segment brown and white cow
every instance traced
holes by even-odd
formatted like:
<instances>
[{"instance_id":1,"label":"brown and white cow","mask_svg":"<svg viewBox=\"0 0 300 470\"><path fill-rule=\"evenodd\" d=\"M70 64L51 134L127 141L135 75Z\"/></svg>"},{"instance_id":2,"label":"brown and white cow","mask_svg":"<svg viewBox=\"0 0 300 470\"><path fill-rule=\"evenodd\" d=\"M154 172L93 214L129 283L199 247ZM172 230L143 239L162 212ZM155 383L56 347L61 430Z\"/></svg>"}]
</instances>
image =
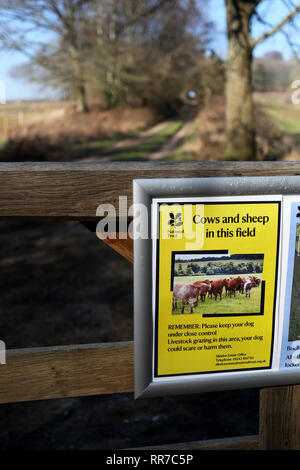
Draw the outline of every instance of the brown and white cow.
<instances>
[{"instance_id":1,"label":"brown and white cow","mask_svg":"<svg viewBox=\"0 0 300 470\"><path fill-rule=\"evenodd\" d=\"M261 282L261 279L259 277L255 276L250 276L249 278L251 281L252 282L257 286L259 286Z\"/></svg>"},{"instance_id":2,"label":"brown and white cow","mask_svg":"<svg viewBox=\"0 0 300 470\"><path fill-rule=\"evenodd\" d=\"M190 305L190 313L193 313L193 307L197 306L198 304L199 288L193 285L189 284L180 284L178 283L174 285L173 292L173 311L175 310L177 301L180 300L182 301L182 306L181 313L184 314L185 306Z\"/></svg>"},{"instance_id":3,"label":"brown and white cow","mask_svg":"<svg viewBox=\"0 0 300 470\"><path fill-rule=\"evenodd\" d=\"M245 294L246 297L250 297L251 291L252 288L257 287L258 287L258 284L251 279L252 278L247 278L244 284L244 288Z\"/></svg>"}]
</instances>

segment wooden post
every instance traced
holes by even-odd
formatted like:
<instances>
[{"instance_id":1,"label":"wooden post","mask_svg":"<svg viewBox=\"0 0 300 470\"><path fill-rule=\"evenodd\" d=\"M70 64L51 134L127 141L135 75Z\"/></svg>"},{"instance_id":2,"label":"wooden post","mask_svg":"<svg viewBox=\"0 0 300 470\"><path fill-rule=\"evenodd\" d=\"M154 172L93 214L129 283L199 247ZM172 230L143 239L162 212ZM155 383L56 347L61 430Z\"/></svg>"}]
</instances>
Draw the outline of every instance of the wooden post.
<instances>
[{"instance_id":1,"label":"wooden post","mask_svg":"<svg viewBox=\"0 0 300 470\"><path fill-rule=\"evenodd\" d=\"M260 400L260 446L262 450L300 450L300 386L284 386L261 389Z\"/></svg>"},{"instance_id":2,"label":"wooden post","mask_svg":"<svg viewBox=\"0 0 300 470\"><path fill-rule=\"evenodd\" d=\"M133 263L133 240L128 232L110 232L104 233L97 232L97 222L81 222L82 224L97 236L101 240L126 259L132 263Z\"/></svg>"}]
</instances>

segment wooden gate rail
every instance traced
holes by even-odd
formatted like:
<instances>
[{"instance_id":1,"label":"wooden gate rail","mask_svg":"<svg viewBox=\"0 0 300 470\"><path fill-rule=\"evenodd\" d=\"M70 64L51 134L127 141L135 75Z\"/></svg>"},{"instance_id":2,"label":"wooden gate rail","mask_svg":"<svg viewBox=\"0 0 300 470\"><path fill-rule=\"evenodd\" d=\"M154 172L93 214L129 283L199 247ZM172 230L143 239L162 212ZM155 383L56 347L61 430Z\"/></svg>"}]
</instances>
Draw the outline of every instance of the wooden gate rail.
<instances>
[{"instance_id":1,"label":"wooden gate rail","mask_svg":"<svg viewBox=\"0 0 300 470\"><path fill-rule=\"evenodd\" d=\"M115 205L119 218L127 215L118 212L119 196L128 196L128 206L132 205L132 180L136 178L169 178L245 176L268 176L295 175L300 174L300 163L284 162L238 162L222 163L218 162L152 163L145 163L116 162L112 163L0 163L0 219L11 219L76 220L96 220L96 208L103 203L109 203Z\"/></svg>"},{"instance_id":2,"label":"wooden gate rail","mask_svg":"<svg viewBox=\"0 0 300 470\"><path fill-rule=\"evenodd\" d=\"M1 366L0 389L0 403L9 403L61 398L130 392L134 391L133 342L119 342L117 343L91 344L38 348L30 348L8 351L6 367ZM168 445L167 449L186 450L255 450L259 449L259 436L245 436L237 438L212 440ZM166 449L166 446L157 446L150 449Z\"/></svg>"},{"instance_id":3,"label":"wooden gate rail","mask_svg":"<svg viewBox=\"0 0 300 470\"><path fill-rule=\"evenodd\" d=\"M91 344L38 348L30 348L7 351L6 366L0 366L0 403L16 402L104 394L120 393L133 391L133 344L129 342Z\"/></svg>"},{"instance_id":4,"label":"wooden gate rail","mask_svg":"<svg viewBox=\"0 0 300 470\"><path fill-rule=\"evenodd\" d=\"M128 215L118 211L119 196L128 196L128 208L132 203L132 180L136 178L159 178L300 175L300 162L226 162L144 163L117 162L113 163L0 163L0 220L76 220L86 223L96 221L96 210L99 204L108 203L115 205L119 219ZM13 350L7 351L7 364L0 366L0 403L4 403L114 393L133 392L133 343L116 343L67 346ZM299 408L300 386L269 387L261 390L260 407L260 425L259 436L255 436L162 446L165 449L264 449L268 450L283 449L300 449L300 413ZM129 260L133 261L132 240L122 243L109 239L105 241Z\"/></svg>"}]
</instances>

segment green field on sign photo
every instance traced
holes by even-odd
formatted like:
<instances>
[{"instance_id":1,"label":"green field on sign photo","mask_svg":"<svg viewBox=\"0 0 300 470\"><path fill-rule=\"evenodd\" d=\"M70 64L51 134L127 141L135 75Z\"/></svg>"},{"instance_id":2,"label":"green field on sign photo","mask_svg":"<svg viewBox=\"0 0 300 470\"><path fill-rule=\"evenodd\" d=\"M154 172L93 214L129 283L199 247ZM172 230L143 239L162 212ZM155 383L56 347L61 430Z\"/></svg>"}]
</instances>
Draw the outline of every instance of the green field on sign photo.
<instances>
[{"instance_id":1,"label":"green field on sign photo","mask_svg":"<svg viewBox=\"0 0 300 470\"><path fill-rule=\"evenodd\" d=\"M216 300L207 293L204 303L199 298L197 306L193 307L193 314L236 314L240 313L243 314L260 313L261 297L261 283L260 286L251 290L251 296L246 298L244 294L239 293L232 297L226 296L225 289L223 291L222 300L219 298ZM174 278L174 281L177 282L189 284L194 282L197 280L205 280L205 277L199 277L190 276L186 277ZM175 314L181 314L182 302L180 299L177 303L176 310L172 312ZM190 313L190 305L188 304L184 310L185 315ZM222 276L211 276L210 279L213 280L222 278Z\"/></svg>"}]
</instances>

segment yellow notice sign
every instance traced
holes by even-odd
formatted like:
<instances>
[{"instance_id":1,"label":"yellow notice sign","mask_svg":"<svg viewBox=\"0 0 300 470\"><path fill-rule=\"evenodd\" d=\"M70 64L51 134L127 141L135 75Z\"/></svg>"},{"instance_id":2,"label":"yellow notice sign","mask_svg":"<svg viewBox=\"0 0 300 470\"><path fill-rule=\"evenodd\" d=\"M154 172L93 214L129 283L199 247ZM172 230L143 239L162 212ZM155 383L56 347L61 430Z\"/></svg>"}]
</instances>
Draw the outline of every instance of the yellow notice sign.
<instances>
[{"instance_id":1,"label":"yellow notice sign","mask_svg":"<svg viewBox=\"0 0 300 470\"><path fill-rule=\"evenodd\" d=\"M154 348L154 377L175 376L187 374L211 373L271 368L275 321L281 197L256 196L251 198L240 197L222 198L168 200L155 200L153 206L154 234L156 238L153 242L154 264L154 323L155 327Z\"/></svg>"}]
</instances>

